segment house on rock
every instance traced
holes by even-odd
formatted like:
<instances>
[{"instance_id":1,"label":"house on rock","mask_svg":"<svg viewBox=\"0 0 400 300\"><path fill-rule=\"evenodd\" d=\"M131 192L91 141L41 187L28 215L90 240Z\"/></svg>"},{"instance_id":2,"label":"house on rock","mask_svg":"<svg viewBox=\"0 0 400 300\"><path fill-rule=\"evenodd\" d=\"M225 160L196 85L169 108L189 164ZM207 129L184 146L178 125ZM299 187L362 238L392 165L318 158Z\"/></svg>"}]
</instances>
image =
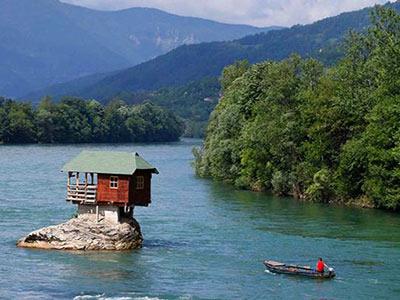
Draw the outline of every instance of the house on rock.
<instances>
[{"instance_id":1,"label":"house on rock","mask_svg":"<svg viewBox=\"0 0 400 300\"><path fill-rule=\"evenodd\" d=\"M78 214L95 214L97 219L103 219L113 222L118 223L126 219L133 219L134 206L148 206L151 202L151 182L152 174L158 174L158 170L146 161L137 153L115 152L83 151L76 157L63 166L62 171L67 173L67 196L66 200L78 205Z\"/></svg>"}]
</instances>

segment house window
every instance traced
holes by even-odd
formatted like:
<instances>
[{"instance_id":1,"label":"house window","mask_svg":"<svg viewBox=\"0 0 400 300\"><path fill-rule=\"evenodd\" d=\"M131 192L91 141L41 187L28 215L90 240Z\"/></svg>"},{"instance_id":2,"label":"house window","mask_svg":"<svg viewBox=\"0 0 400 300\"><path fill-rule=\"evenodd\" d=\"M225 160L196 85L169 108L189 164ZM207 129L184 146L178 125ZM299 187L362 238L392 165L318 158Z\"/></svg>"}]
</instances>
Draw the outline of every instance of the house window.
<instances>
[{"instance_id":1,"label":"house window","mask_svg":"<svg viewBox=\"0 0 400 300\"><path fill-rule=\"evenodd\" d=\"M137 176L136 179L136 188L137 190L141 190L144 189L144 176Z\"/></svg>"},{"instance_id":2,"label":"house window","mask_svg":"<svg viewBox=\"0 0 400 300\"><path fill-rule=\"evenodd\" d=\"M116 176L111 176L110 179L110 188L114 189L118 189L118 177Z\"/></svg>"}]
</instances>

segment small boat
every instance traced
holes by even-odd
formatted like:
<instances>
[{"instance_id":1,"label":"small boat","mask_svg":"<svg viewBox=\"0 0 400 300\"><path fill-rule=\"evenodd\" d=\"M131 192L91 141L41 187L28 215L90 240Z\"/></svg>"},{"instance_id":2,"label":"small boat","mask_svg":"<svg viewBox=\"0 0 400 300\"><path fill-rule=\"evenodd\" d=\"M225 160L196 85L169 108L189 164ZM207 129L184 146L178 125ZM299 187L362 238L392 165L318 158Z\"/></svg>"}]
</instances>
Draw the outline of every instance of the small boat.
<instances>
[{"instance_id":1,"label":"small boat","mask_svg":"<svg viewBox=\"0 0 400 300\"><path fill-rule=\"evenodd\" d=\"M333 268L330 268L326 271L322 273L315 270L308 266L301 266L289 264L282 263L274 261L267 260L263 262L268 271L275 273L304 276L312 278L323 279L329 279L335 277L335 272Z\"/></svg>"}]
</instances>

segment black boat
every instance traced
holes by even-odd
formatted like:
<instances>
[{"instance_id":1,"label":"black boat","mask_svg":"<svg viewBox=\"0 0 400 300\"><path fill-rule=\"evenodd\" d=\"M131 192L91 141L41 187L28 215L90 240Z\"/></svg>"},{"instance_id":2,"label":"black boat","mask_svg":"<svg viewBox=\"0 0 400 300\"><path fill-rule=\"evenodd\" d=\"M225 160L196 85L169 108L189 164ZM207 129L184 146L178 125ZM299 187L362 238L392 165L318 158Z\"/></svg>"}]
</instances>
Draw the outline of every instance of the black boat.
<instances>
[{"instance_id":1,"label":"black boat","mask_svg":"<svg viewBox=\"0 0 400 300\"><path fill-rule=\"evenodd\" d=\"M329 279L335 277L335 273L334 269L330 268L326 271L322 273L315 270L308 266L301 266L289 264L282 263L274 261L269 261L265 260L264 264L269 271L275 273L304 276L312 278L323 279Z\"/></svg>"}]
</instances>

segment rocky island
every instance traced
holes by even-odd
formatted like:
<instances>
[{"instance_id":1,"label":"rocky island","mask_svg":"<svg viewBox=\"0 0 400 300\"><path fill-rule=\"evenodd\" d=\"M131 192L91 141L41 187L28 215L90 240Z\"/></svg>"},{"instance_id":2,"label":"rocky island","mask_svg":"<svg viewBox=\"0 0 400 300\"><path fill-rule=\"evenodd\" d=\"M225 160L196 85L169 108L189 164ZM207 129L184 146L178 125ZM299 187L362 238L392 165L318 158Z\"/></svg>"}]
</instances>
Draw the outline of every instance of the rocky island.
<instances>
[{"instance_id":1,"label":"rocky island","mask_svg":"<svg viewBox=\"0 0 400 300\"><path fill-rule=\"evenodd\" d=\"M46 227L32 232L17 242L18 247L47 249L64 250L127 250L140 248L143 240L139 224L134 218L126 222L116 223L103 219L96 221L96 215L84 214L58 225Z\"/></svg>"},{"instance_id":2,"label":"rocky island","mask_svg":"<svg viewBox=\"0 0 400 300\"><path fill-rule=\"evenodd\" d=\"M32 232L17 242L18 247L64 250L126 250L140 248L143 240L139 224L133 214L135 206L148 206L151 202L151 180L152 174L158 174L158 170L147 162L137 153L115 152L83 151L63 167L62 171L67 173L67 201L77 205L77 217L58 225L46 227Z\"/></svg>"}]
</instances>

